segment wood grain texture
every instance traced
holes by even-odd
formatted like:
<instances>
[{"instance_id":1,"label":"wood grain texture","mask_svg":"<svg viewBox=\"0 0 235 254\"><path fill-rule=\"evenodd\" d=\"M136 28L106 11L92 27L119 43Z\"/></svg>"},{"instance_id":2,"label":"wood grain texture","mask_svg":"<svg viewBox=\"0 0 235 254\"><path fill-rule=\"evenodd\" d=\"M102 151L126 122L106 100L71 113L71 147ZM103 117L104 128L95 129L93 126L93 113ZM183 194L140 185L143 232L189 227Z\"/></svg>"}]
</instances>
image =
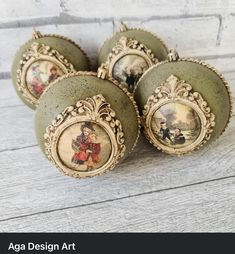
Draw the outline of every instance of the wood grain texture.
<instances>
[{"instance_id":1,"label":"wood grain texture","mask_svg":"<svg viewBox=\"0 0 235 254\"><path fill-rule=\"evenodd\" d=\"M36 141L34 133L34 112L23 104L16 94L12 84L11 80L0 80L0 116L2 120L0 126L0 133L5 135L1 135L0 140L0 152L7 150L13 150L34 145L36 145Z\"/></svg>"},{"instance_id":2,"label":"wood grain texture","mask_svg":"<svg viewBox=\"0 0 235 254\"><path fill-rule=\"evenodd\" d=\"M0 108L6 108L18 106L23 106L23 104L22 102L16 94L11 80L0 80Z\"/></svg>"},{"instance_id":3,"label":"wood grain texture","mask_svg":"<svg viewBox=\"0 0 235 254\"><path fill-rule=\"evenodd\" d=\"M177 188L161 192L154 192L147 194L142 194L117 200L82 206L55 211L17 218L2 222L0 222L0 231L28 232L32 231L41 232L45 231L50 232L131 232L211 232L219 231L220 232L234 232L235 228L234 222L235 218L234 210L235 196L235 177L223 180Z\"/></svg>"},{"instance_id":4,"label":"wood grain texture","mask_svg":"<svg viewBox=\"0 0 235 254\"><path fill-rule=\"evenodd\" d=\"M217 142L188 156L180 157L169 156L156 151L145 139L142 134L138 145L130 157L113 171L95 178L83 180L78 180L63 176L60 172L51 165L43 155L37 145L34 133L34 113L20 102L13 89L10 80L1 82L0 105L0 116L3 120L0 125L0 151L0 167L1 171L0 184L0 231L117 231L179 231L190 230L233 231L235 224L231 222L232 210L228 208L233 205L233 186L229 179L235 176L235 141L234 137L235 117L233 117L228 129ZM211 187L204 189L205 196L197 194L201 186L207 186L208 181ZM228 194L225 199L223 194L217 194L220 190L224 192L228 184ZM179 214L187 208L187 222L184 227L185 216ZM153 203L152 208L148 210L149 203ZM213 182L218 183L218 187L213 187ZM216 206L211 207L217 198ZM119 214L125 218L115 217ZM158 211L158 203L162 208ZM129 217L134 219L129 221ZM215 218L219 218L215 223Z\"/></svg>"},{"instance_id":5,"label":"wood grain texture","mask_svg":"<svg viewBox=\"0 0 235 254\"><path fill-rule=\"evenodd\" d=\"M235 142L225 145L230 142L230 137L226 137L209 149L196 153L190 156L182 157L178 158L158 153L143 139L131 156L115 170L99 177L80 181L64 176L47 161L41 153L38 147L33 147L11 151L1 152L0 157L1 178L0 183L1 202L0 211L0 220L5 220L12 217L53 210L72 206L83 205L95 202L100 202L156 191L227 177L235 176L234 155Z\"/></svg>"},{"instance_id":6,"label":"wood grain texture","mask_svg":"<svg viewBox=\"0 0 235 254\"><path fill-rule=\"evenodd\" d=\"M139 143L129 158L111 172L92 179L78 180L63 176L42 154L37 144L34 132L34 112L27 108L16 95L10 80L0 80L0 193L0 232L32 232L36 231L47 232L51 231L64 232L124 232L128 231L155 232L216 232L235 232L235 140L234 136L235 122L235 114L232 118L228 129L220 139L210 146L185 157L175 157L157 152L141 135ZM234 0L220 0L196 1L180 0L176 2L144 0L111 1L101 0L88 1L80 0L54 0L50 1L11 0L0 2L0 48L2 49L0 57L0 78L9 77L11 62L18 47L31 37L33 26L45 33L58 33L69 37L79 43L86 50L95 68L97 50L104 40L119 29L119 20L123 20L130 26L145 28L155 33L165 40L169 47L176 47L181 57L196 57L205 60L216 67L227 78L235 97L235 78L234 23L235 4Z\"/></svg>"}]
</instances>

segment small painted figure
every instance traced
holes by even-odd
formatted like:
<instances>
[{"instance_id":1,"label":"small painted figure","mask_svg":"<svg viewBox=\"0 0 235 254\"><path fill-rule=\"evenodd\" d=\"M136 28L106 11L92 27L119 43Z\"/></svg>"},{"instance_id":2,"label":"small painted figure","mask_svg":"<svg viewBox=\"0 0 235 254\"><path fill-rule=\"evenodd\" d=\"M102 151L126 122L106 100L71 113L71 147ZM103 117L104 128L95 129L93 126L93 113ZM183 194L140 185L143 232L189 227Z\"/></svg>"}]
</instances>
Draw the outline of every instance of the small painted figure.
<instances>
[{"instance_id":1,"label":"small painted figure","mask_svg":"<svg viewBox=\"0 0 235 254\"><path fill-rule=\"evenodd\" d=\"M164 140L168 139L171 143L172 141L171 137L172 133L171 135L170 131L168 127L167 129L166 122L161 122L160 125L161 125L160 132L162 136L163 141Z\"/></svg>"},{"instance_id":2,"label":"small painted figure","mask_svg":"<svg viewBox=\"0 0 235 254\"><path fill-rule=\"evenodd\" d=\"M61 76L59 75L56 67L54 66L53 65L50 69L50 73L51 73L48 79L48 83L50 83L57 79L57 78Z\"/></svg>"},{"instance_id":3,"label":"small painted figure","mask_svg":"<svg viewBox=\"0 0 235 254\"><path fill-rule=\"evenodd\" d=\"M88 123L84 123L81 127L81 135L77 136L76 140L73 140L72 143L72 147L75 152L72 158L72 162L77 164L82 165L87 161L89 154L88 149L89 151L89 141L88 139L89 135L94 129L90 122L86 122Z\"/></svg>"},{"instance_id":4,"label":"small painted figure","mask_svg":"<svg viewBox=\"0 0 235 254\"><path fill-rule=\"evenodd\" d=\"M177 144L184 144L185 142L185 138L183 134L182 133L180 128L176 128L175 130L174 137L174 143Z\"/></svg>"},{"instance_id":5,"label":"small painted figure","mask_svg":"<svg viewBox=\"0 0 235 254\"><path fill-rule=\"evenodd\" d=\"M41 95L41 94L43 91L45 87L43 83L41 78L41 74L42 74L44 73L40 70L40 66L39 65L36 65L32 66L32 84L33 90L36 96Z\"/></svg>"},{"instance_id":6,"label":"small painted figure","mask_svg":"<svg viewBox=\"0 0 235 254\"><path fill-rule=\"evenodd\" d=\"M93 170L96 164L100 161L99 154L101 150L101 148L100 143L97 143L97 136L95 132L91 132L88 139L89 147L87 151L89 154L86 162L87 168L88 172L89 171Z\"/></svg>"},{"instance_id":7,"label":"small painted figure","mask_svg":"<svg viewBox=\"0 0 235 254\"><path fill-rule=\"evenodd\" d=\"M37 78L38 80L42 81L41 77L42 76L40 75L45 73L41 71L39 64L35 63L37 64L33 64L32 67L32 76Z\"/></svg>"},{"instance_id":8,"label":"small painted figure","mask_svg":"<svg viewBox=\"0 0 235 254\"><path fill-rule=\"evenodd\" d=\"M123 72L123 74L125 77L125 81L128 86L128 88L132 90L134 88L135 80L136 79L132 70L130 70L129 73L125 72Z\"/></svg>"}]
</instances>

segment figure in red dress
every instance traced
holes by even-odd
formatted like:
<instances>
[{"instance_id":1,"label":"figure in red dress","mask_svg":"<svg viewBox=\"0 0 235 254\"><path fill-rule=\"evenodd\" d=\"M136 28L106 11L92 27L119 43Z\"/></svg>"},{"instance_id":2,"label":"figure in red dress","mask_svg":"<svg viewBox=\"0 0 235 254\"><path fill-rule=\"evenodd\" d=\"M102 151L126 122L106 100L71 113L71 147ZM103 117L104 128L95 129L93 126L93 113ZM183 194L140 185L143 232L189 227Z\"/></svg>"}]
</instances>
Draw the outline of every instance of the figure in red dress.
<instances>
[{"instance_id":1,"label":"figure in red dress","mask_svg":"<svg viewBox=\"0 0 235 254\"><path fill-rule=\"evenodd\" d=\"M97 143L97 136L93 127L91 123L87 122L88 123L84 123L81 127L81 135L77 136L76 140L73 140L72 145L72 147L75 152L72 158L72 162L79 165L86 165L87 167L87 171L93 170L95 166L100 160L99 156L101 148L100 143Z\"/></svg>"}]
</instances>

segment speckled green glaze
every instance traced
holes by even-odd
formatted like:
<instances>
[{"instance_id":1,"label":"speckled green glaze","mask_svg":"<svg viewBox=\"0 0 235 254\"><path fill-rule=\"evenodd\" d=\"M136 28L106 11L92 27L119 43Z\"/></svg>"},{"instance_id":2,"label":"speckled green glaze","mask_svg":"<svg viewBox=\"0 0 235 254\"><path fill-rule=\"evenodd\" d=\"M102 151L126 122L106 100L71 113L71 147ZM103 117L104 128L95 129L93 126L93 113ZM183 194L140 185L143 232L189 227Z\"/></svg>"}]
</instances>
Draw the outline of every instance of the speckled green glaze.
<instances>
[{"instance_id":1,"label":"speckled green glaze","mask_svg":"<svg viewBox=\"0 0 235 254\"><path fill-rule=\"evenodd\" d=\"M103 63L105 63L110 52L115 45L120 39L123 36L134 39L142 43L143 44L153 52L156 58L160 61L166 60L167 58L167 54L169 53L167 48L161 40L151 33L140 29L128 29L127 31L119 32L115 34L109 39L105 41L100 50L98 56L98 62L99 66Z\"/></svg>"},{"instance_id":2,"label":"speckled green glaze","mask_svg":"<svg viewBox=\"0 0 235 254\"><path fill-rule=\"evenodd\" d=\"M108 103L110 103L112 109L115 111L117 119L119 119L122 125L125 138L125 142L126 150L123 159L129 154L136 142L139 132L139 127L136 108L131 99L119 86L108 80L103 80L85 73L80 73L75 76L66 78L58 81L51 85L41 97L36 112L35 122L36 134L39 145L45 154L44 140L44 136L46 129L51 123L53 119L67 107L72 105L76 105L77 101L86 99L95 95L102 94Z\"/></svg>"},{"instance_id":3,"label":"speckled green glaze","mask_svg":"<svg viewBox=\"0 0 235 254\"><path fill-rule=\"evenodd\" d=\"M24 53L32 44L36 42L45 44L56 50L61 54L71 63L72 63L75 69L80 71L89 70L90 66L89 65L89 61L87 57L81 49L73 43L65 38L58 37L53 35L42 35L44 36L36 39L31 39L23 45L21 46L16 55L13 62L12 66L11 75L15 89L17 93L24 103L28 106L33 109L35 109L35 106L28 102L22 95L18 90L17 85L17 69L19 69L20 65L20 60L21 60Z\"/></svg>"},{"instance_id":4,"label":"speckled green glaze","mask_svg":"<svg viewBox=\"0 0 235 254\"><path fill-rule=\"evenodd\" d=\"M153 94L156 88L163 82L172 74L178 77L179 79L184 80L191 85L195 92L199 92L207 102L212 111L215 115L215 127L210 139L207 144L219 137L226 127L229 121L231 113L231 100L229 92L223 81L219 75L208 67L198 63L196 63L186 59L185 60L181 59L180 61L172 62L167 61L156 65L152 67L142 76L137 85L136 89L134 93L134 97L141 113L147 101L149 96Z\"/></svg>"}]
</instances>

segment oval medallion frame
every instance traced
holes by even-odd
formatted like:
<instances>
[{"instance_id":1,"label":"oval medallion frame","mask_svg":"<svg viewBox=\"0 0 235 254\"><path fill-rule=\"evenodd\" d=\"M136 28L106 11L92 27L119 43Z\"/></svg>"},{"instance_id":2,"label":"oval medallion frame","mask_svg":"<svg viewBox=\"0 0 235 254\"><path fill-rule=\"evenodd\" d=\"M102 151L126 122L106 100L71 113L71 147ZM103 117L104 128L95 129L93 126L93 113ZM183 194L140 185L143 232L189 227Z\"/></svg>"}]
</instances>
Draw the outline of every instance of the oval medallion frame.
<instances>
[{"instance_id":1,"label":"oval medallion frame","mask_svg":"<svg viewBox=\"0 0 235 254\"><path fill-rule=\"evenodd\" d=\"M209 140L212 132L215 125L215 117L207 103L199 93L194 91L193 90L191 85L186 83L184 80L179 80L176 76L172 75L168 79L159 86L155 90L154 94L149 97L143 111L142 122L144 127L144 131L146 136L150 142L158 149L170 154L176 154L178 155L192 152L194 150L200 147ZM179 103L187 106L194 110L197 114L200 120L200 126L201 128L199 134L195 140L190 144L186 146L177 148L168 146L163 144L156 136L153 132L152 127L152 121L154 113L163 106L169 103Z\"/></svg>"},{"instance_id":2,"label":"oval medallion frame","mask_svg":"<svg viewBox=\"0 0 235 254\"><path fill-rule=\"evenodd\" d=\"M111 78L112 77L115 64L122 58L129 55L136 55L141 57L145 60L149 67L153 65L154 64L158 63L158 59L154 57L154 54L147 47L136 40L122 36L120 39L112 50L111 54L108 57L108 62L105 63L108 65L108 74Z\"/></svg>"},{"instance_id":3,"label":"oval medallion frame","mask_svg":"<svg viewBox=\"0 0 235 254\"><path fill-rule=\"evenodd\" d=\"M17 83L18 91L22 93L22 94L30 104L35 105L39 104L38 103L38 98L35 97L30 91L27 84L27 73L31 65L36 62L41 61L47 61L52 63L56 66L61 69L64 75L70 73L71 73L76 71L71 63L62 55L56 50L47 45L40 43L35 42L33 43L32 43L29 49L24 53L22 58L20 62L20 67L17 71Z\"/></svg>"},{"instance_id":4,"label":"oval medallion frame","mask_svg":"<svg viewBox=\"0 0 235 254\"><path fill-rule=\"evenodd\" d=\"M115 113L112 109L110 105L101 94L99 94L92 97L86 98L88 99L78 101L76 105L68 107L52 121L51 125L46 128L46 133L44 134L45 146L45 152L48 158L65 174L74 177L80 178L91 177L102 173L108 170L113 169L118 162L123 156L126 148L124 142L125 141L124 134L122 128L121 122L115 117ZM58 148L58 144L61 136L64 131L69 127L75 124L87 122L93 123L97 125L103 129L108 136L110 140L111 144L111 152L108 160L102 165L98 168L91 171L78 171L68 167L64 164L59 155Z\"/></svg>"},{"instance_id":5,"label":"oval medallion frame","mask_svg":"<svg viewBox=\"0 0 235 254\"><path fill-rule=\"evenodd\" d=\"M126 36L122 36L120 39L112 49L110 53L107 58L107 61L100 66L99 71L99 77L106 78L106 77L115 78L113 74L114 69L116 64L123 58L129 55L134 55L140 57L145 61L149 68L155 64L159 62L150 49L145 46L145 45L134 39L125 37ZM131 91L135 88L129 89Z\"/></svg>"}]
</instances>

